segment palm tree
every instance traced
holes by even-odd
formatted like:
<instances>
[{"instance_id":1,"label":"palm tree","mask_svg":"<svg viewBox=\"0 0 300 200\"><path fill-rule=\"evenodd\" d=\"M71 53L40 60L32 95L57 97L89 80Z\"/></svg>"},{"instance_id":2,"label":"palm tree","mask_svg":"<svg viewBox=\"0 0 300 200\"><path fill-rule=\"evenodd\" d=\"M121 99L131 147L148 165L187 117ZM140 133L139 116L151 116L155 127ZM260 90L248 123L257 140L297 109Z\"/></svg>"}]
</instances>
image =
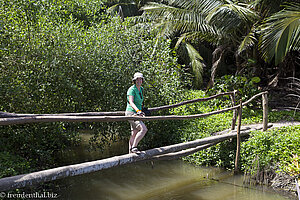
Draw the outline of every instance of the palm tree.
<instances>
[{"instance_id":1,"label":"palm tree","mask_svg":"<svg viewBox=\"0 0 300 200\"><path fill-rule=\"evenodd\" d=\"M157 26L161 28L161 34L172 38L177 37L177 42L176 46L183 45L187 48L191 59L191 65L195 71L201 72L203 69L203 63L199 54L190 43L201 42L206 41L216 46L213 53L213 57L210 83L213 84L214 77L217 69L221 62L226 51L231 51L235 53L237 67L241 66L239 60L240 55L236 53L240 44L243 40L243 36L250 32L252 26L258 18L258 15L246 4L238 3L234 3L228 0L224 2L217 0L192 0L188 1L182 0L174 0L168 1L168 5L160 3L149 3L141 9L147 12L143 15L157 22ZM202 79L198 76L198 80Z\"/></svg>"},{"instance_id":2,"label":"palm tree","mask_svg":"<svg viewBox=\"0 0 300 200\"><path fill-rule=\"evenodd\" d=\"M270 62L274 57L275 65L277 65L283 61L288 52L293 51L300 51L300 4L293 3L295 4L288 4L284 6L284 9L278 12L267 18L264 22L260 27L261 28L260 35L261 35L260 48L263 57L266 61Z\"/></svg>"},{"instance_id":3,"label":"palm tree","mask_svg":"<svg viewBox=\"0 0 300 200\"><path fill-rule=\"evenodd\" d=\"M296 70L297 60L300 60L299 52L299 47L295 47L291 42L293 40L295 45L299 40L299 36L297 36L299 32L299 4L291 3L293 4L286 3L282 0L256 0L248 4L256 10L261 18L260 22L253 25L252 29L241 44L239 48L239 53L242 52L249 47L252 47L252 58L255 62L256 73L263 77L267 81L269 86L277 86L279 82L280 77L296 76ZM289 1L293 3L293 0Z\"/></svg>"},{"instance_id":4,"label":"palm tree","mask_svg":"<svg viewBox=\"0 0 300 200\"><path fill-rule=\"evenodd\" d=\"M265 71L266 66L271 66L274 74L274 69L279 68L273 79L270 80L270 84L277 83L280 72L286 70L287 63L290 60L295 63L295 55L299 57L299 13L300 8L299 3L284 4L285 0L241 0L238 2L232 2L229 0L220 1L222 0L166 0L167 4L159 3L149 3L141 9L147 12L143 15L156 22L157 27L161 27L161 34L176 40L176 46L183 46L189 49L190 60L191 66L197 77L202 75L203 67L203 60L200 54L195 50L199 44L205 41L214 45L210 85L212 85L217 68L223 63L223 57L227 55L226 52L231 52L234 56L235 63L237 73L242 73L244 69L247 69L248 64L254 63L257 75ZM289 0L288 1L293 2L296 0ZM201 76L197 78L201 81ZM269 62L269 64L264 63Z\"/></svg>"}]
</instances>

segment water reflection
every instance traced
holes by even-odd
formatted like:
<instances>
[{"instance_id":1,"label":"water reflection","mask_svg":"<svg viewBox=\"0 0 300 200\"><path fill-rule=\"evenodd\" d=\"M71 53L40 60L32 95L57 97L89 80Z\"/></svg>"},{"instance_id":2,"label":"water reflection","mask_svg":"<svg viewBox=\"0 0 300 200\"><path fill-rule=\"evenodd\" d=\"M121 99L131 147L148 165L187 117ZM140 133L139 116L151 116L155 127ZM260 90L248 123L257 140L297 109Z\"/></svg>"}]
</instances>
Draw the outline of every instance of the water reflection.
<instances>
[{"instance_id":1,"label":"water reflection","mask_svg":"<svg viewBox=\"0 0 300 200\"><path fill-rule=\"evenodd\" d=\"M259 188L248 188L243 186L242 180L242 176L233 176L230 172L215 168L197 167L179 160L173 161L155 161L153 165L150 161L146 162L136 163L104 170L94 173L58 180L56 183L60 185L60 190L56 193L60 195L59 199L82 200L90 199L105 200L199 200L283 200L288 198L267 190ZM96 159L96 157L107 157L107 155L100 155L100 153L89 154L89 152L82 153L83 149L77 149L68 160L66 156L65 162L68 162L75 158L79 162L86 159L86 154L91 159ZM122 142L114 147L120 150L111 150L107 153L111 155L118 155L118 153L126 152L126 143ZM79 152L80 156L76 156Z\"/></svg>"},{"instance_id":2,"label":"water reflection","mask_svg":"<svg viewBox=\"0 0 300 200\"><path fill-rule=\"evenodd\" d=\"M258 188L249 188L243 187L241 176L232 176L229 172L221 170L217 168L202 168L196 167L178 160L176 161L163 161L155 162L153 167L151 162L147 162L127 165L105 170L91 174L68 178L59 182L65 187L57 193L60 194L62 199L83 200L87 199L110 200L167 200L172 199L183 200L281 200L288 199L271 191L264 191Z\"/></svg>"}]
</instances>

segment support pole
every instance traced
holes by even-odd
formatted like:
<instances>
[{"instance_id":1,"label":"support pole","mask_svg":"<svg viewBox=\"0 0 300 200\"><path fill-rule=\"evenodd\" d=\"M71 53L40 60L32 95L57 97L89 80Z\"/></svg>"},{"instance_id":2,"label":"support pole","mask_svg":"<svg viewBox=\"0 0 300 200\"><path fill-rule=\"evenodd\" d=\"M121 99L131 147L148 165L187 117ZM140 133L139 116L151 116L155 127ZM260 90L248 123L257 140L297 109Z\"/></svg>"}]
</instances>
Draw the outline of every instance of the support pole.
<instances>
[{"instance_id":1,"label":"support pole","mask_svg":"<svg viewBox=\"0 0 300 200\"><path fill-rule=\"evenodd\" d=\"M237 148L236 152L235 167L234 172L236 175L239 171L239 166L238 168L240 153L240 134L241 126L242 110L242 100L240 100L240 106L238 110L238 119L237 134Z\"/></svg>"},{"instance_id":2,"label":"support pole","mask_svg":"<svg viewBox=\"0 0 300 200\"><path fill-rule=\"evenodd\" d=\"M262 95L263 113L263 131L266 131L268 127L268 103L267 92Z\"/></svg>"},{"instance_id":3,"label":"support pole","mask_svg":"<svg viewBox=\"0 0 300 200\"><path fill-rule=\"evenodd\" d=\"M232 123L231 130L234 130L235 128L237 116L237 109L235 109L234 111L233 109L233 114ZM235 95L237 91L235 89L233 93L233 94L230 95L232 103L232 107L236 106L235 105Z\"/></svg>"},{"instance_id":4,"label":"support pole","mask_svg":"<svg viewBox=\"0 0 300 200\"><path fill-rule=\"evenodd\" d=\"M295 178L296 188L298 195L299 200L300 200L300 190L298 182L297 178L296 180Z\"/></svg>"}]
</instances>

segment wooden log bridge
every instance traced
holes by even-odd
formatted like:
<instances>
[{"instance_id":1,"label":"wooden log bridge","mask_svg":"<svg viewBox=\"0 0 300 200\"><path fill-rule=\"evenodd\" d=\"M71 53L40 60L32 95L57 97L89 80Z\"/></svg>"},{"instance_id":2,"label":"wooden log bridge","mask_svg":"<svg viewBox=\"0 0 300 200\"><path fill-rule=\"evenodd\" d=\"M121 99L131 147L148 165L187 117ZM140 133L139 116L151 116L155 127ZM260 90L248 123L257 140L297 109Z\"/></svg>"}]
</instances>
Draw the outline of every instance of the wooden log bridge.
<instances>
[{"instance_id":1,"label":"wooden log bridge","mask_svg":"<svg viewBox=\"0 0 300 200\"><path fill-rule=\"evenodd\" d=\"M4 178L0 179L0 191L7 191L28 186L35 185L39 183L47 182L57 180L63 178L89 173L118 166L132 163L140 161L152 160L156 160L173 159L191 154L195 152L209 147L225 140L237 137L236 136L236 131L229 131L229 133L221 135L207 137L205 138L183 143L166 146L143 151L139 154L127 154L104 159L66 166L25 174L9 177ZM240 134L242 136L249 134L251 130L246 128L247 129L242 130Z\"/></svg>"},{"instance_id":2,"label":"wooden log bridge","mask_svg":"<svg viewBox=\"0 0 300 200\"><path fill-rule=\"evenodd\" d=\"M55 168L32 173L8 177L0 179L0 191L6 191L55 180L71 176L79 175L93 172L135 162L150 160L172 159L188 155L209 147L225 140L246 135L250 133L251 130L258 130L249 128L244 129L240 128L241 112L239 112L239 121L238 130L234 131L236 119L236 114L233 115L232 129L229 133L221 135L209 137L192 141L143 151L139 154L128 154L85 163L77 164ZM66 122L107 122L116 121L139 120L147 121L158 120L181 120L199 118L238 109L241 111L242 107L246 105L256 98L262 95L263 101L263 130L267 130L267 92L262 92L252 97L247 101L238 105L215 111L209 113L181 116L172 115L166 116L159 116L143 117L135 116L131 117L125 116L119 116L119 114L125 115L123 112L85 113L73 113L51 114L24 114L6 113L0 112L0 125L10 125L43 122L57 122L61 121ZM161 107L151 108L148 110L155 111L162 109L169 109L191 103L202 101L206 101L219 96L228 95L232 95L232 102L234 102L234 96L235 92L230 92L226 93L223 93L206 98L191 100L172 105L163 106Z\"/></svg>"}]
</instances>

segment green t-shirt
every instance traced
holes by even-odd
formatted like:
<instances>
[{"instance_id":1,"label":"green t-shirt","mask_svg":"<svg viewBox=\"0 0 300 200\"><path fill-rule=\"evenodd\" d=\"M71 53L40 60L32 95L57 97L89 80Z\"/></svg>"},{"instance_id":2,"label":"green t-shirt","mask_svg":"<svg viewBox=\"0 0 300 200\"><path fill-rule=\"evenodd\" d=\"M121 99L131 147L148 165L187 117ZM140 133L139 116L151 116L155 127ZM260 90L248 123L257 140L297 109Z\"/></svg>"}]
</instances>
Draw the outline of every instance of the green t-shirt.
<instances>
[{"instance_id":1,"label":"green t-shirt","mask_svg":"<svg viewBox=\"0 0 300 200\"><path fill-rule=\"evenodd\" d=\"M143 87L140 87L140 92L138 89L136 86L137 85L134 85L130 87L127 92L127 104L126 111L136 112L129 103L129 96L133 96L134 98L134 103L137 107L138 109L142 110L142 104L144 99L143 96Z\"/></svg>"}]
</instances>

